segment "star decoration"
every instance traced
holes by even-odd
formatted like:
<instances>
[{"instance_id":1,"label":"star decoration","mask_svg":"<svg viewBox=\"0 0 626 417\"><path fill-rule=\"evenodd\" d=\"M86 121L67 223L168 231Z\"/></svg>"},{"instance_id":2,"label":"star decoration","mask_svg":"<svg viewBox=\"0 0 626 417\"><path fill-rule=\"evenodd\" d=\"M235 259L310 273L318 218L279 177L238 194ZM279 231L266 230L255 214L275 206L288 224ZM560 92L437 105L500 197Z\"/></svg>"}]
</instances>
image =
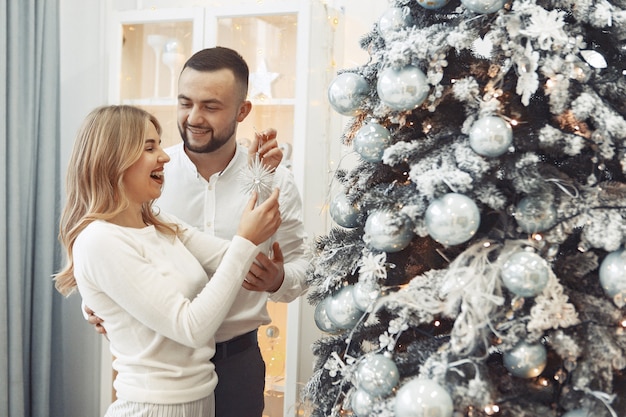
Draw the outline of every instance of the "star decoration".
<instances>
[{"instance_id":1,"label":"star decoration","mask_svg":"<svg viewBox=\"0 0 626 417\"><path fill-rule=\"evenodd\" d=\"M257 202L260 203L266 200L270 195L272 191L273 175L273 171L262 163L258 153L257 153L254 160L246 168L241 171L240 176L243 191L247 194L250 194L256 190L257 196Z\"/></svg>"},{"instance_id":2,"label":"star decoration","mask_svg":"<svg viewBox=\"0 0 626 417\"><path fill-rule=\"evenodd\" d=\"M250 89L249 96L252 99L259 97L272 98L271 84L281 75L279 73L269 72L265 60L260 60L256 72L250 73L249 78Z\"/></svg>"}]
</instances>

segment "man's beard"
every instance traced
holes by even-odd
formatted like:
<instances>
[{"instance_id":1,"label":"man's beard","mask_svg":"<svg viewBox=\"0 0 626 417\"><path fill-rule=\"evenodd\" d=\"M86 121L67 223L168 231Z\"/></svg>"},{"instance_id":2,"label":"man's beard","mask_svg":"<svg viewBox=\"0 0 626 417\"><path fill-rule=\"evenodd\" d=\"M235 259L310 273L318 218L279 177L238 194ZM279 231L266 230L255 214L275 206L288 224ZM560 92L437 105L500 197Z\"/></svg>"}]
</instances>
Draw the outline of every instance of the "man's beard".
<instances>
[{"instance_id":1,"label":"man's beard","mask_svg":"<svg viewBox=\"0 0 626 417\"><path fill-rule=\"evenodd\" d=\"M179 124L178 125L179 132L183 141L185 148L190 151L196 153L210 153L216 151L226 144L235 133L237 121L234 121L223 134L216 134L216 130L210 129L211 138L207 143L201 146L195 146L190 143L187 134L187 130Z\"/></svg>"}]
</instances>

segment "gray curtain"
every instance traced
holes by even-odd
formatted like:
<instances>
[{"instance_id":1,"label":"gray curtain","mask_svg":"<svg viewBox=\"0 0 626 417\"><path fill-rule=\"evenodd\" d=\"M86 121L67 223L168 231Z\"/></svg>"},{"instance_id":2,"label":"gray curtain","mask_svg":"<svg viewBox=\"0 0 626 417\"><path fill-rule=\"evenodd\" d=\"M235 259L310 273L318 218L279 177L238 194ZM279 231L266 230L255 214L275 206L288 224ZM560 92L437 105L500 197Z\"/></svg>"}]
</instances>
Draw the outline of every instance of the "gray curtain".
<instances>
[{"instance_id":1,"label":"gray curtain","mask_svg":"<svg viewBox=\"0 0 626 417\"><path fill-rule=\"evenodd\" d=\"M56 236L59 210L60 183L59 176L59 47L58 0L8 0L0 5L0 72L4 80L0 85L0 176L0 191L2 198L0 206L0 235L3 240L0 255L0 267L3 278L0 284L0 416L15 417L48 417L53 399L50 394L54 346L52 329L54 304L60 301L54 292L51 276L59 266L59 254Z\"/></svg>"}]
</instances>

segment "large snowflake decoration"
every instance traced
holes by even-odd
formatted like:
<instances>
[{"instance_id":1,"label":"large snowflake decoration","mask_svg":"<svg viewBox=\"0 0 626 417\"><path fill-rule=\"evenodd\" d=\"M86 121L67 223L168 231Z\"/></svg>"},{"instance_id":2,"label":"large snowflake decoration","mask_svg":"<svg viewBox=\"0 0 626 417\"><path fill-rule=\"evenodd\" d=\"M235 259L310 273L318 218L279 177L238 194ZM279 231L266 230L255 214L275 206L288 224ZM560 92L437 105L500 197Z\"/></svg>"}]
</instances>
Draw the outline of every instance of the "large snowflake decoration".
<instances>
[{"instance_id":1,"label":"large snowflake decoration","mask_svg":"<svg viewBox=\"0 0 626 417\"><path fill-rule=\"evenodd\" d=\"M256 192L258 197L257 201L261 202L268 198L272 191L273 177L273 170L263 164L258 153L256 153L254 160L245 168L241 170L240 177L243 191L247 194L251 194L252 192Z\"/></svg>"},{"instance_id":2,"label":"large snowflake decoration","mask_svg":"<svg viewBox=\"0 0 626 417\"><path fill-rule=\"evenodd\" d=\"M539 48L546 51L551 49L554 43L558 45L564 45L567 41L567 35L563 29L565 23L563 18L565 14L563 11L557 10L548 11L540 7L535 7L530 18L530 23L524 29L520 30L521 34L537 40Z\"/></svg>"}]
</instances>

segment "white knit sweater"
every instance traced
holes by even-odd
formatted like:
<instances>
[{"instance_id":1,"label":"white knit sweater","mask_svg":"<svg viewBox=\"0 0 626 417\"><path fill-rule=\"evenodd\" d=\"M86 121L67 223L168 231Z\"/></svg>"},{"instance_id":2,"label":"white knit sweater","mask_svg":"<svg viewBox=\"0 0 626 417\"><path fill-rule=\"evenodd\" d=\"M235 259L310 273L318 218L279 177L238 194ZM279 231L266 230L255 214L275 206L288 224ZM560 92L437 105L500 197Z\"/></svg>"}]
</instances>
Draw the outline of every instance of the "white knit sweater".
<instances>
[{"instance_id":1,"label":"white knit sweater","mask_svg":"<svg viewBox=\"0 0 626 417\"><path fill-rule=\"evenodd\" d=\"M210 360L215 353L214 334L226 315L258 250L257 246L236 235L231 242L216 238L188 227L179 239L161 234L152 226L139 229L122 227L103 221L95 221L82 231L74 244L75 277L84 303L94 310L104 321L114 359L113 367L118 373L114 383L118 398L130 401L166 404L194 401L210 394L218 383ZM161 217L180 223L176 218ZM214 272L210 280L206 277Z\"/></svg>"}]
</instances>

